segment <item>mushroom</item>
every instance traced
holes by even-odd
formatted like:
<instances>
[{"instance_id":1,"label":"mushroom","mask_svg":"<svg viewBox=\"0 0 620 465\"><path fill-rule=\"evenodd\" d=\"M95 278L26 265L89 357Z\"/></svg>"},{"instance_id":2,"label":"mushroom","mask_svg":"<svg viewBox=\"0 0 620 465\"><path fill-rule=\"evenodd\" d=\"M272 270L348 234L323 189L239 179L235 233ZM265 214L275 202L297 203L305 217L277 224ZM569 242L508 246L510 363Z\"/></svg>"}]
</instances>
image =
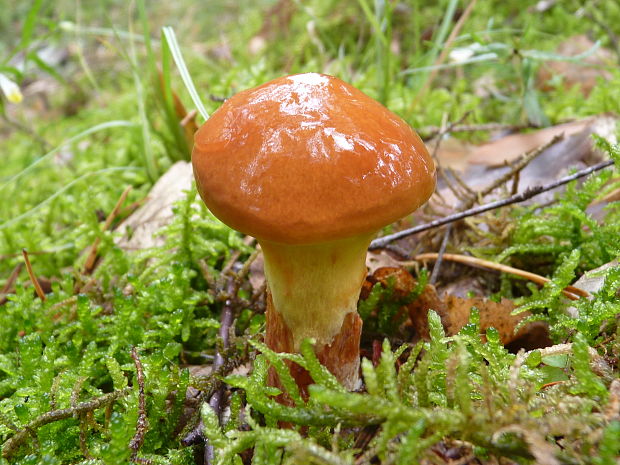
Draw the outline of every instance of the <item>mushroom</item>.
<instances>
[{"instance_id":1,"label":"mushroom","mask_svg":"<svg viewBox=\"0 0 620 465\"><path fill-rule=\"evenodd\" d=\"M282 77L237 94L225 102L196 133L192 160L198 191L213 214L230 227L257 238L263 252L265 273L268 285L266 320L266 344L276 352L297 352L304 338L314 338L317 357L346 388L354 389L359 381L359 350L362 321L355 309L366 272L365 260L368 244L381 228L413 212L429 198L435 187L435 166L419 136L400 118L360 91L335 77L314 73ZM293 373L303 392L311 381L303 369L291 363ZM278 385L277 376L272 372L271 381Z\"/></svg>"}]
</instances>

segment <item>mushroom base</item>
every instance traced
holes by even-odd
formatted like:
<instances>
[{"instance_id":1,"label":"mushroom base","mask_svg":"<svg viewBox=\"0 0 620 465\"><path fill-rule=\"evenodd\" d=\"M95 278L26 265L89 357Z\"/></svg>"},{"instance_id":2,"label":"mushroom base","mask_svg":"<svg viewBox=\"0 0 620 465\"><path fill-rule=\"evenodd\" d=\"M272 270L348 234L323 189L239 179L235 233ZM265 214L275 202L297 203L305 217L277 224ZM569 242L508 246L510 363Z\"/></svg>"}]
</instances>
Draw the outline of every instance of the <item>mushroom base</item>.
<instances>
[{"instance_id":1,"label":"mushroom base","mask_svg":"<svg viewBox=\"0 0 620 465\"><path fill-rule=\"evenodd\" d=\"M347 389L352 390L357 389L359 382L359 367L360 363L359 350L362 326L362 320L356 312L350 312L345 317L341 329L330 344L320 347L316 347L317 358ZM294 352L292 334L281 315L274 309L270 293L268 295L266 317L267 332L265 341L268 347L277 352ZM307 388L313 381L308 371L291 361L285 361L292 375L300 389L302 396L306 401L308 395ZM274 369L270 368L268 380L269 385L277 387L284 391L277 374ZM290 403L286 395L281 395L279 400L284 403Z\"/></svg>"}]
</instances>

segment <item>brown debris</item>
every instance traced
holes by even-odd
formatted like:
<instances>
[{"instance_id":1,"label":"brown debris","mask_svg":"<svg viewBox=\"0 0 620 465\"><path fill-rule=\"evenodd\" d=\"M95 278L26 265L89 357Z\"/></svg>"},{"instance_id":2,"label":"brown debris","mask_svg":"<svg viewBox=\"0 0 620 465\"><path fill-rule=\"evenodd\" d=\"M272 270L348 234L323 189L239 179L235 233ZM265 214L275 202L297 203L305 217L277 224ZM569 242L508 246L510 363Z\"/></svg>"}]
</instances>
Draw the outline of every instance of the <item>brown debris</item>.
<instances>
[{"instance_id":1,"label":"brown debris","mask_svg":"<svg viewBox=\"0 0 620 465\"><path fill-rule=\"evenodd\" d=\"M414 328L418 337L425 339L429 338L428 313L430 309L434 311L440 316L447 335L457 334L469 321L470 314L473 307L479 309L481 336L484 341L486 329L494 326L499 332L501 342L505 345L510 345L511 350L517 350L521 348L531 349L551 345L545 323L537 322L526 324L515 333L515 329L522 319L530 315L529 311L515 315L511 315L516 306L510 299L503 299L498 303L482 297L465 298L452 295L446 295L440 296L434 286L427 285L419 297L405 306L403 310L407 312L411 324ZM361 298L367 298L374 283L379 282L386 287L390 282L393 286L394 295L404 297L412 292L418 284L412 275L403 268L391 267L384 267L376 270L372 275L368 277Z\"/></svg>"},{"instance_id":2,"label":"brown debris","mask_svg":"<svg viewBox=\"0 0 620 465\"><path fill-rule=\"evenodd\" d=\"M171 166L168 170L155 184L152 188L145 203L128 218L119 228L122 235L116 241L118 246L126 250L141 250L157 246L161 246L166 239L157 235L158 230L171 222L174 216L172 209L174 203L185 197L185 191L191 189L193 178L191 163L180 161Z\"/></svg>"},{"instance_id":3,"label":"brown debris","mask_svg":"<svg viewBox=\"0 0 620 465\"><path fill-rule=\"evenodd\" d=\"M131 461L134 463L144 463L144 459L138 458L138 453L143 444L149 425L146 410L146 404L143 367L137 351L136 347L132 347L131 356L134 361L136 369L136 377L139 390L138 391L138 419L135 433L129 444L129 448L132 450Z\"/></svg>"},{"instance_id":4,"label":"brown debris","mask_svg":"<svg viewBox=\"0 0 620 465\"><path fill-rule=\"evenodd\" d=\"M22 252L27 271L31 281L35 289L36 293L40 300L44 302L46 298L45 294L42 288L40 283L35 274L28 256L28 252L23 248Z\"/></svg>"},{"instance_id":5,"label":"brown debris","mask_svg":"<svg viewBox=\"0 0 620 465\"><path fill-rule=\"evenodd\" d=\"M349 389L355 388L359 378L359 350L362 326L362 321L357 313L351 312L346 315L340 331L335 337L331 344L316 348L316 354L319 361L339 380ZM269 348L277 352L295 353L292 334L281 315L274 308L269 292L267 298L266 324L269 329L265 338L265 342ZM307 387L314 382L306 369L289 360L285 362L300 389L301 394L304 400L308 399ZM268 377L268 384L284 391L275 369L271 366ZM285 404L292 405L292 401L286 394L278 395L278 400Z\"/></svg>"}]
</instances>

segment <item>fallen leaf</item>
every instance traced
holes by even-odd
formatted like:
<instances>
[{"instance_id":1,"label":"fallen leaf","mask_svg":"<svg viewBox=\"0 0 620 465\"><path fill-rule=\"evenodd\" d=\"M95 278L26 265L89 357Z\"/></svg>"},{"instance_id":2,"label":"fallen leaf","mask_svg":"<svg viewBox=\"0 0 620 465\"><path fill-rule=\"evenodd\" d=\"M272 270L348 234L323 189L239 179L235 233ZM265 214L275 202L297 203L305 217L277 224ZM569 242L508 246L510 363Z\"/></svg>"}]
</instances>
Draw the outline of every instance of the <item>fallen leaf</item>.
<instances>
[{"instance_id":1,"label":"fallen leaf","mask_svg":"<svg viewBox=\"0 0 620 465\"><path fill-rule=\"evenodd\" d=\"M525 325L515 333L515 329L522 319L530 315L529 311L515 315L511 315L516 306L510 299L503 299L499 302L480 297L465 298L452 295L439 295L434 286L427 285L419 297L410 303L403 307L418 338L429 339L428 310L434 310L440 317L447 335L455 335L469 322L470 312L473 307L478 309L480 316L481 337L484 341L487 328L493 327L498 330L501 342L515 352L522 348L530 350L551 345L546 325L541 322L533 322ZM362 291L361 298L366 300L374 284L378 282L385 287L391 284L395 299L402 299L411 293L417 286L417 282L409 272L402 268L394 267L384 267L378 269L367 278Z\"/></svg>"},{"instance_id":2,"label":"fallen leaf","mask_svg":"<svg viewBox=\"0 0 620 465\"><path fill-rule=\"evenodd\" d=\"M616 267L620 265L620 261L616 259L595 269L590 270L585 273L572 285L586 291L591 294L598 292L604 284L606 271L611 268ZM572 306L566 309L566 313L570 316L574 318L578 317L578 311L576 307Z\"/></svg>"},{"instance_id":3,"label":"fallen leaf","mask_svg":"<svg viewBox=\"0 0 620 465\"><path fill-rule=\"evenodd\" d=\"M249 281L254 293L258 292L262 289L265 284L266 280L264 273L264 259L261 251L250 265L248 276Z\"/></svg>"},{"instance_id":4,"label":"fallen leaf","mask_svg":"<svg viewBox=\"0 0 620 465\"><path fill-rule=\"evenodd\" d=\"M116 239L117 245L126 250L139 250L163 245L165 239L156 235L157 231L164 226L170 224L174 217L172 209L173 204L185 196L185 191L191 188L193 180L193 174L191 164L187 162L177 162L157 181L149 193L146 202L128 218L119 228L121 235Z\"/></svg>"},{"instance_id":5,"label":"fallen leaf","mask_svg":"<svg viewBox=\"0 0 620 465\"><path fill-rule=\"evenodd\" d=\"M609 115L598 116L523 134L514 134L477 147L467 147L461 154L467 162L464 170L458 173L460 180L475 192L481 192L504 177L513 168L504 165L506 161L513 161L528 152L549 143L557 134L564 134L564 138L544 150L520 171L518 186L518 192L522 192L531 187L542 185L555 180L567 174L569 170L575 168L580 169L603 160L606 156L595 147L591 135L596 134L616 144L616 131L617 117ZM447 185L448 181L453 185L458 185L454 177L448 174L448 180L439 178L437 193L431 199L431 204L434 209L444 215L451 213L447 207L456 208L462 201L463 197L454 193ZM553 199L560 187L537 196L525 203L544 203ZM499 188L481 199L483 203L498 199ZM438 155L441 160L441 147ZM510 180L508 187L513 186Z\"/></svg>"},{"instance_id":6,"label":"fallen leaf","mask_svg":"<svg viewBox=\"0 0 620 465\"><path fill-rule=\"evenodd\" d=\"M492 142L476 147L471 155L468 159L468 162L474 164L482 164L488 166L500 166L507 162L509 163L515 160L522 155L548 143L555 137L563 134L566 137L583 131L593 125L598 118L588 118L585 119L549 127L535 131L526 133L512 134Z\"/></svg>"},{"instance_id":7,"label":"fallen leaf","mask_svg":"<svg viewBox=\"0 0 620 465\"><path fill-rule=\"evenodd\" d=\"M368 274L372 275L377 269L384 267L399 267L400 262L386 251L384 250L379 250L377 251L368 251L366 258L366 266L368 269Z\"/></svg>"}]
</instances>

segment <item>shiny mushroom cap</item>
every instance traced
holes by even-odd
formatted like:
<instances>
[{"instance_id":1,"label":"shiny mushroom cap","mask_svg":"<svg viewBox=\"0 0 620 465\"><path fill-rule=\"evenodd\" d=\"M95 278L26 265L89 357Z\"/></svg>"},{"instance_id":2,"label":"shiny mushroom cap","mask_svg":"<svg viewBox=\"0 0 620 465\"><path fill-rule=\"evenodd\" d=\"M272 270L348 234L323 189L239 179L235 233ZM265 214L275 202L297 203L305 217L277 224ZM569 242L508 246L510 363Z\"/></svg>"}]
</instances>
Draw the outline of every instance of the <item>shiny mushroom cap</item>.
<instances>
[{"instance_id":1,"label":"shiny mushroom cap","mask_svg":"<svg viewBox=\"0 0 620 465\"><path fill-rule=\"evenodd\" d=\"M330 241L374 232L414 211L430 197L435 187L435 166L419 136L399 117L360 91L335 77L314 73L282 77L237 94L225 102L196 133L192 161L199 192L212 213L232 228L262 240L292 244L303 244Z\"/></svg>"}]
</instances>

